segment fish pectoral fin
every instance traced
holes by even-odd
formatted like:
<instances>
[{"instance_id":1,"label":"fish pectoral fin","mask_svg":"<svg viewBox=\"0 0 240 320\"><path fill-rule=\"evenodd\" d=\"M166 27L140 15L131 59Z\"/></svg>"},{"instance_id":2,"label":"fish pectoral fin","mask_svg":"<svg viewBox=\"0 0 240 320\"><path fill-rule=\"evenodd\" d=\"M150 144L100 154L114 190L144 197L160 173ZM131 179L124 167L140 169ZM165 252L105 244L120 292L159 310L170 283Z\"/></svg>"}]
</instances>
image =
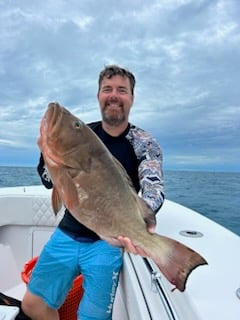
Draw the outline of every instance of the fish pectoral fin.
<instances>
[{"instance_id":1,"label":"fish pectoral fin","mask_svg":"<svg viewBox=\"0 0 240 320\"><path fill-rule=\"evenodd\" d=\"M54 185L52 193L52 207L55 215L57 215L60 210L61 210L62 206L62 200L60 196L56 187Z\"/></svg>"},{"instance_id":2,"label":"fish pectoral fin","mask_svg":"<svg viewBox=\"0 0 240 320\"><path fill-rule=\"evenodd\" d=\"M70 210L78 206L79 205L79 201L78 192L74 182L72 178L69 174L64 174L59 181L59 189L61 196L61 198L68 210L69 209Z\"/></svg>"},{"instance_id":3,"label":"fish pectoral fin","mask_svg":"<svg viewBox=\"0 0 240 320\"><path fill-rule=\"evenodd\" d=\"M142 209L141 212L143 218L146 224L148 230L152 230L152 232L153 234L156 226L157 221L156 220L156 215L150 207L142 198L137 195L137 198L139 202Z\"/></svg>"},{"instance_id":4,"label":"fish pectoral fin","mask_svg":"<svg viewBox=\"0 0 240 320\"><path fill-rule=\"evenodd\" d=\"M184 291L186 286L186 282L191 272L196 268L201 265L207 264L207 261L199 254L193 250L181 243L173 239L164 236L154 235L160 238L161 244L160 249L158 253L151 257L164 275L175 287L181 291Z\"/></svg>"}]
</instances>

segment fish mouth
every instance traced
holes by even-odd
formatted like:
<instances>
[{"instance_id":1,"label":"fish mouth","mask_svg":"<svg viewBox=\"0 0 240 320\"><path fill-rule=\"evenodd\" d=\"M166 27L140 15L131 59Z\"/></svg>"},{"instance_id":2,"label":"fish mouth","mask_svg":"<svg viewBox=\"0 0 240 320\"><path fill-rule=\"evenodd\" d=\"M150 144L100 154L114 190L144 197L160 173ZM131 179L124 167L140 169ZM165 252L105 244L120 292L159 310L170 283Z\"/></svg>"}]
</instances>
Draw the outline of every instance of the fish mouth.
<instances>
[{"instance_id":1,"label":"fish mouth","mask_svg":"<svg viewBox=\"0 0 240 320\"><path fill-rule=\"evenodd\" d=\"M38 140L38 144L42 153L44 157L45 162L49 164L54 167L59 166L66 166L72 168L68 164L66 160L71 154L75 152L75 149L71 149L62 151L55 148L59 143L61 139L62 127L64 119L63 119L66 114L71 113L63 107L57 103L49 103L48 107L42 119L40 129L40 136Z\"/></svg>"},{"instance_id":2,"label":"fish mouth","mask_svg":"<svg viewBox=\"0 0 240 320\"><path fill-rule=\"evenodd\" d=\"M45 121L44 125L46 125L48 130L51 130L52 135L53 134L57 127L58 129L62 120L63 112L63 108L57 103L50 103L43 119L44 123Z\"/></svg>"},{"instance_id":3,"label":"fish mouth","mask_svg":"<svg viewBox=\"0 0 240 320\"><path fill-rule=\"evenodd\" d=\"M40 136L42 137L46 137L44 142L47 142L47 138L51 136L51 140L57 142L58 137L60 132L61 132L61 124L63 116L64 110L64 108L57 103L49 103L47 110L44 115L41 122L40 129Z\"/></svg>"},{"instance_id":4,"label":"fish mouth","mask_svg":"<svg viewBox=\"0 0 240 320\"><path fill-rule=\"evenodd\" d=\"M57 103L49 103L47 110L44 115L41 122L40 129L40 136L38 140L38 144L43 154L47 154L51 159L53 165L53 161L55 164L59 163L59 159L56 155L56 157L50 152L50 148L48 147L49 139L48 140L49 136L53 142L54 141L57 142L58 136L61 129L61 123L63 115L63 108Z\"/></svg>"}]
</instances>

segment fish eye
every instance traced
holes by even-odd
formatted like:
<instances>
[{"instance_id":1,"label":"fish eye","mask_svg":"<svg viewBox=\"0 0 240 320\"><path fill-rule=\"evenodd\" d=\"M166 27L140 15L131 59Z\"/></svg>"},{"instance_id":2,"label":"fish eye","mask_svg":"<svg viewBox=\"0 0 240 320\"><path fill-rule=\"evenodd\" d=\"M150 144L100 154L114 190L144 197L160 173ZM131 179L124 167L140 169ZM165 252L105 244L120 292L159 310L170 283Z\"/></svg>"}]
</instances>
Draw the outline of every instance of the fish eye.
<instances>
[{"instance_id":1,"label":"fish eye","mask_svg":"<svg viewBox=\"0 0 240 320\"><path fill-rule=\"evenodd\" d=\"M80 120L76 120L74 124L74 127L77 129L81 129L82 127L82 122Z\"/></svg>"}]
</instances>

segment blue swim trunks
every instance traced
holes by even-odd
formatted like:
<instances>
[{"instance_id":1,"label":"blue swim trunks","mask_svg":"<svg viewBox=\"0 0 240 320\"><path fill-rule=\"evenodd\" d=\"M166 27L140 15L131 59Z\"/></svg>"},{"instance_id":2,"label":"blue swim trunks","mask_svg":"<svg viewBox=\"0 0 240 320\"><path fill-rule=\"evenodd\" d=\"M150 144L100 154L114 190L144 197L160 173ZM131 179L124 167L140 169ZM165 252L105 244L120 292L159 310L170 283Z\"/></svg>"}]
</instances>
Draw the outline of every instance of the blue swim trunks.
<instances>
[{"instance_id":1,"label":"blue swim trunks","mask_svg":"<svg viewBox=\"0 0 240 320\"><path fill-rule=\"evenodd\" d=\"M79 306L78 315L79 319L84 320L108 320L112 319L112 309L118 282L120 272L122 265L122 252L120 248L114 247L102 240L91 242L80 242L73 239L63 232L57 227L40 255L37 263L32 273L28 286L29 291L43 299L48 306L54 309L59 309L63 303L69 290L72 286L73 281L81 272L83 275L83 282L84 294Z\"/></svg>"}]
</instances>

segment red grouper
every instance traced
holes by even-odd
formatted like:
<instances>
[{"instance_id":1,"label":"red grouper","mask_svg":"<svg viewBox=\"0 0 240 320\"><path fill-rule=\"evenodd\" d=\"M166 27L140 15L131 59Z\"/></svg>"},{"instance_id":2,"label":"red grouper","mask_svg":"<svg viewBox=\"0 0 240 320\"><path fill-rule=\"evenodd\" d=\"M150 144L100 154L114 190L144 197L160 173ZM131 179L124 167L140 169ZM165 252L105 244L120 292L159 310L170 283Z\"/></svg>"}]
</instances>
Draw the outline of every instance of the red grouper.
<instances>
[{"instance_id":1,"label":"red grouper","mask_svg":"<svg viewBox=\"0 0 240 320\"><path fill-rule=\"evenodd\" d=\"M150 210L136 193L125 170L91 129L82 121L57 103L50 103L42 119L38 144L44 158L45 163L53 184L52 205L56 215L63 203L77 220L96 233L103 239L112 244L120 236L129 237L134 245L144 250L147 257L151 258L170 282L181 291L185 290L186 282L189 275L197 266L207 264L204 258L196 252L175 240L161 235L149 233L143 218L146 210Z\"/></svg>"}]
</instances>

